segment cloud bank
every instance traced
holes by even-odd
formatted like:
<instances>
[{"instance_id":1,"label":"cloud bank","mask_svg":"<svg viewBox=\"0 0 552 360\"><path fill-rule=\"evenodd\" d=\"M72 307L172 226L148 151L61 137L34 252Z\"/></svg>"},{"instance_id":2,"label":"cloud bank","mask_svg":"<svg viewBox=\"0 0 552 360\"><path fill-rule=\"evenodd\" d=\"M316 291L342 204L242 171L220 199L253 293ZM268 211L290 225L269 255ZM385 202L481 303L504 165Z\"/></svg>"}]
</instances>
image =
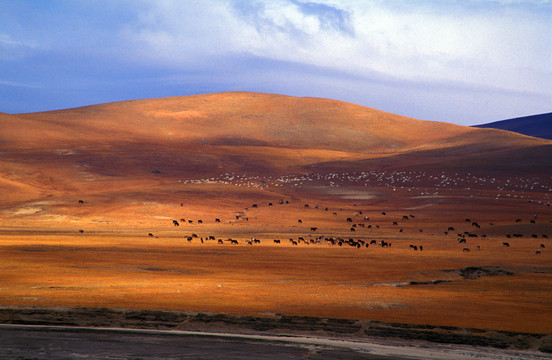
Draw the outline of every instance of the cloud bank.
<instances>
[{"instance_id":1,"label":"cloud bank","mask_svg":"<svg viewBox=\"0 0 552 360\"><path fill-rule=\"evenodd\" d=\"M454 1L440 0L428 2L396 1L325 1L273 0L231 1L219 0L197 1L55 1L0 1L0 57L0 111L15 112L35 111L125 99L193 94L233 90L246 90L331 98L348 101L415 118L471 124L552 111L552 4L548 1Z\"/></svg>"}]
</instances>

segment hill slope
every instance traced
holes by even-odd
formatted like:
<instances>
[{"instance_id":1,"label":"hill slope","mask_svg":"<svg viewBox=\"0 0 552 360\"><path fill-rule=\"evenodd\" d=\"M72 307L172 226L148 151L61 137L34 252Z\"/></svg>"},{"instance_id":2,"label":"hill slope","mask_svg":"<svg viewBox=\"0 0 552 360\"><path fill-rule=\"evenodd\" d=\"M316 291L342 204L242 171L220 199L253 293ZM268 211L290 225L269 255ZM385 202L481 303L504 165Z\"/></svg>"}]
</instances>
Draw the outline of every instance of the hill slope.
<instances>
[{"instance_id":1,"label":"hill slope","mask_svg":"<svg viewBox=\"0 0 552 360\"><path fill-rule=\"evenodd\" d=\"M482 128L491 128L511 131L514 132L530 136L548 139L552 139L552 113L546 113L537 115L522 117L511 119L493 122L485 124L476 125L473 127Z\"/></svg>"},{"instance_id":2,"label":"hill slope","mask_svg":"<svg viewBox=\"0 0 552 360\"><path fill-rule=\"evenodd\" d=\"M3 201L87 192L127 190L181 179L207 177L236 172L266 176L317 171L421 168L492 171L497 168L506 173L543 172L552 157L552 142L498 130L467 127L437 122L421 121L339 101L242 92L118 102L50 112L12 115L0 114L0 149L2 156L0 163L0 188L11 195ZM517 161L510 161L515 153Z\"/></svg>"}]
</instances>

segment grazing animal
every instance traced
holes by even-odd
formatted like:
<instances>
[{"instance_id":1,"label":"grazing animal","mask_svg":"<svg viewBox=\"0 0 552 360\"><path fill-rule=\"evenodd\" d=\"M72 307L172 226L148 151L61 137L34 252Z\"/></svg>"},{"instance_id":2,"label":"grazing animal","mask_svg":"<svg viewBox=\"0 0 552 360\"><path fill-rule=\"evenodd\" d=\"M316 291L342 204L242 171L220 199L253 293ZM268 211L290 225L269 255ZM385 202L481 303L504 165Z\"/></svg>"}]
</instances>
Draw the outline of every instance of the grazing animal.
<instances>
[{"instance_id":1,"label":"grazing animal","mask_svg":"<svg viewBox=\"0 0 552 360\"><path fill-rule=\"evenodd\" d=\"M419 247L420 251L423 251L423 247L421 244Z\"/></svg>"},{"instance_id":2,"label":"grazing animal","mask_svg":"<svg viewBox=\"0 0 552 360\"><path fill-rule=\"evenodd\" d=\"M346 222L352 222L352 218L348 218L347 217Z\"/></svg>"},{"instance_id":3,"label":"grazing animal","mask_svg":"<svg viewBox=\"0 0 552 360\"><path fill-rule=\"evenodd\" d=\"M188 220L188 223L191 223L189 224L193 223L193 220Z\"/></svg>"},{"instance_id":4,"label":"grazing animal","mask_svg":"<svg viewBox=\"0 0 552 360\"><path fill-rule=\"evenodd\" d=\"M148 235L149 237L153 237L154 235L152 233L148 233Z\"/></svg>"},{"instance_id":5,"label":"grazing animal","mask_svg":"<svg viewBox=\"0 0 552 360\"><path fill-rule=\"evenodd\" d=\"M280 244L282 242L278 239L276 239L275 238L274 243Z\"/></svg>"},{"instance_id":6,"label":"grazing animal","mask_svg":"<svg viewBox=\"0 0 552 360\"><path fill-rule=\"evenodd\" d=\"M223 244L223 240L222 239L218 239L218 244Z\"/></svg>"},{"instance_id":7,"label":"grazing animal","mask_svg":"<svg viewBox=\"0 0 552 360\"><path fill-rule=\"evenodd\" d=\"M545 248L545 245L541 243L540 246L540 248Z\"/></svg>"},{"instance_id":8,"label":"grazing animal","mask_svg":"<svg viewBox=\"0 0 552 360\"><path fill-rule=\"evenodd\" d=\"M470 252L470 249L468 248L463 248L463 252Z\"/></svg>"},{"instance_id":9,"label":"grazing animal","mask_svg":"<svg viewBox=\"0 0 552 360\"><path fill-rule=\"evenodd\" d=\"M507 242L503 242L502 245L508 247L511 245Z\"/></svg>"},{"instance_id":10,"label":"grazing animal","mask_svg":"<svg viewBox=\"0 0 552 360\"><path fill-rule=\"evenodd\" d=\"M454 227L448 227L448 231L455 231Z\"/></svg>"},{"instance_id":11,"label":"grazing animal","mask_svg":"<svg viewBox=\"0 0 552 360\"><path fill-rule=\"evenodd\" d=\"M537 254L541 254L541 252L538 248L535 253Z\"/></svg>"},{"instance_id":12,"label":"grazing animal","mask_svg":"<svg viewBox=\"0 0 552 360\"><path fill-rule=\"evenodd\" d=\"M515 222L518 223L522 221L521 219L516 219Z\"/></svg>"},{"instance_id":13,"label":"grazing animal","mask_svg":"<svg viewBox=\"0 0 552 360\"><path fill-rule=\"evenodd\" d=\"M401 217L406 220L409 220L409 218L410 217L406 216Z\"/></svg>"},{"instance_id":14,"label":"grazing animal","mask_svg":"<svg viewBox=\"0 0 552 360\"><path fill-rule=\"evenodd\" d=\"M192 234L192 237L197 238L198 238L198 235L196 234Z\"/></svg>"},{"instance_id":15,"label":"grazing animal","mask_svg":"<svg viewBox=\"0 0 552 360\"><path fill-rule=\"evenodd\" d=\"M239 244L237 240L230 239L230 243L236 245L238 245Z\"/></svg>"},{"instance_id":16,"label":"grazing animal","mask_svg":"<svg viewBox=\"0 0 552 360\"><path fill-rule=\"evenodd\" d=\"M386 215L386 212L381 212L382 215Z\"/></svg>"},{"instance_id":17,"label":"grazing animal","mask_svg":"<svg viewBox=\"0 0 552 360\"><path fill-rule=\"evenodd\" d=\"M257 208L259 206L257 204L253 204L252 206L253 208Z\"/></svg>"},{"instance_id":18,"label":"grazing animal","mask_svg":"<svg viewBox=\"0 0 552 360\"><path fill-rule=\"evenodd\" d=\"M270 202L269 201L268 206L272 206L274 205Z\"/></svg>"},{"instance_id":19,"label":"grazing animal","mask_svg":"<svg viewBox=\"0 0 552 360\"><path fill-rule=\"evenodd\" d=\"M79 205L80 204L84 204L84 201L82 200L78 200Z\"/></svg>"},{"instance_id":20,"label":"grazing animal","mask_svg":"<svg viewBox=\"0 0 552 360\"><path fill-rule=\"evenodd\" d=\"M202 224L204 222L201 220L197 220L198 224Z\"/></svg>"},{"instance_id":21,"label":"grazing animal","mask_svg":"<svg viewBox=\"0 0 552 360\"><path fill-rule=\"evenodd\" d=\"M310 230L314 232L315 231L317 230L317 227L311 227Z\"/></svg>"},{"instance_id":22,"label":"grazing animal","mask_svg":"<svg viewBox=\"0 0 552 360\"><path fill-rule=\"evenodd\" d=\"M393 225L397 225L399 224L395 221L393 221Z\"/></svg>"},{"instance_id":23,"label":"grazing animal","mask_svg":"<svg viewBox=\"0 0 552 360\"><path fill-rule=\"evenodd\" d=\"M298 223L302 223L302 220L300 219L299 218Z\"/></svg>"},{"instance_id":24,"label":"grazing animal","mask_svg":"<svg viewBox=\"0 0 552 360\"><path fill-rule=\"evenodd\" d=\"M356 231L354 227L351 227L350 230L351 232L355 232Z\"/></svg>"},{"instance_id":25,"label":"grazing animal","mask_svg":"<svg viewBox=\"0 0 552 360\"><path fill-rule=\"evenodd\" d=\"M292 245L298 245L298 242L294 241L292 241Z\"/></svg>"},{"instance_id":26,"label":"grazing animal","mask_svg":"<svg viewBox=\"0 0 552 360\"><path fill-rule=\"evenodd\" d=\"M539 237L535 234L532 234L532 238L537 238Z\"/></svg>"},{"instance_id":27,"label":"grazing animal","mask_svg":"<svg viewBox=\"0 0 552 360\"><path fill-rule=\"evenodd\" d=\"M304 205L305 208L309 208L309 205L307 204Z\"/></svg>"},{"instance_id":28,"label":"grazing animal","mask_svg":"<svg viewBox=\"0 0 552 360\"><path fill-rule=\"evenodd\" d=\"M211 240L215 240L215 237L213 236L209 236L209 238L207 239Z\"/></svg>"},{"instance_id":29,"label":"grazing animal","mask_svg":"<svg viewBox=\"0 0 552 360\"><path fill-rule=\"evenodd\" d=\"M467 219L466 217L465 222L471 222L471 221L468 217Z\"/></svg>"},{"instance_id":30,"label":"grazing animal","mask_svg":"<svg viewBox=\"0 0 552 360\"><path fill-rule=\"evenodd\" d=\"M80 229L82 230L79 230L79 233L82 233L80 234L84 233L84 230Z\"/></svg>"},{"instance_id":31,"label":"grazing animal","mask_svg":"<svg viewBox=\"0 0 552 360\"><path fill-rule=\"evenodd\" d=\"M218 217L217 219L216 217L215 222L220 223L220 219Z\"/></svg>"},{"instance_id":32,"label":"grazing animal","mask_svg":"<svg viewBox=\"0 0 552 360\"><path fill-rule=\"evenodd\" d=\"M530 223L535 224L535 220L532 220L531 218Z\"/></svg>"},{"instance_id":33,"label":"grazing animal","mask_svg":"<svg viewBox=\"0 0 552 360\"><path fill-rule=\"evenodd\" d=\"M173 226L177 227L178 225L179 227L179 224L177 220L173 220Z\"/></svg>"},{"instance_id":34,"label":"grazing animal","mask_svg":"<svg viewBox=\"0 0 552 360\"><path fill-rule=\"evenodd\" d=\"M466 239L464 238L459 238L458 241L458 243L466 243Z\"/></svg>"}]
</instances>

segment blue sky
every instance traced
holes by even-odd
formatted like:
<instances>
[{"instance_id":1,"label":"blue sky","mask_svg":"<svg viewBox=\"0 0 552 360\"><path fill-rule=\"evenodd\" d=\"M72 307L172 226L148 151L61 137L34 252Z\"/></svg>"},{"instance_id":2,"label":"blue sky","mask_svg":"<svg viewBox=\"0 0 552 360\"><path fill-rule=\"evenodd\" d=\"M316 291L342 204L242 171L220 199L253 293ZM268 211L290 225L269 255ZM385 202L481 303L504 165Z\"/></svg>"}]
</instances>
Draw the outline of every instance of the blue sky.
<instances>
[{"instance_id":1,"label":"blue sky","mask_svg":"<svg viewBox=\"0 0 552 360\"><path fill-rule=\"evenodd\" d=\"M239 90L339 99L414 118L469 125L552 111L552 1L480 0L391 1L271 0L189 0L94 0L0 0L0 112L15 113L49 110L131 99L186 95Z\"/></svg>"}]
</instances>

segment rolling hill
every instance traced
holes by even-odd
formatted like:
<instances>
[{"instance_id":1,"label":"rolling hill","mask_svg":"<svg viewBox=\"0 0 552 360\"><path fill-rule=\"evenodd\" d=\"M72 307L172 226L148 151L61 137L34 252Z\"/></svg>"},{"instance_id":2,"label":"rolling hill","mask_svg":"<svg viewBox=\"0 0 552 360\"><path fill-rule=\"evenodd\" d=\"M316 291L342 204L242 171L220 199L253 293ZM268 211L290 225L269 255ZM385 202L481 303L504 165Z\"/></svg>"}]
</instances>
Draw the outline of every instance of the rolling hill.
<instances>
[{"instance_id":1,"label":"rolling hill","mask_svg":"<svg viewBox=\"0 0 552 360\"><path fill-rule=\"evenodd\" d=\"M230 92L214 94L118 102L49 112L22 114L0 114L0 149L2 156L0 163L0 188L8 195L2 201L7 202L65 194L135 188L151 182L164 183L182 179L216 176L225 173L242 173L265 176L323 171L381 169L424 169L516 173L551 172L552 142L493 129L483 129L412 119L340 101L243 92Z\"/></svg>"},{"instance_id":2,"label":"rolling hill","mask_svg":"<svg viewBox=\"0 0 552 360\"><path fill-rule=\"evenodd\" d=\"M505 130L514 132L530 136L547 139L552 139L552 113L541 114L493 122L484 124L476 125L473 127L482 128L489 128Z\"/></svg>"}]
</instances>

